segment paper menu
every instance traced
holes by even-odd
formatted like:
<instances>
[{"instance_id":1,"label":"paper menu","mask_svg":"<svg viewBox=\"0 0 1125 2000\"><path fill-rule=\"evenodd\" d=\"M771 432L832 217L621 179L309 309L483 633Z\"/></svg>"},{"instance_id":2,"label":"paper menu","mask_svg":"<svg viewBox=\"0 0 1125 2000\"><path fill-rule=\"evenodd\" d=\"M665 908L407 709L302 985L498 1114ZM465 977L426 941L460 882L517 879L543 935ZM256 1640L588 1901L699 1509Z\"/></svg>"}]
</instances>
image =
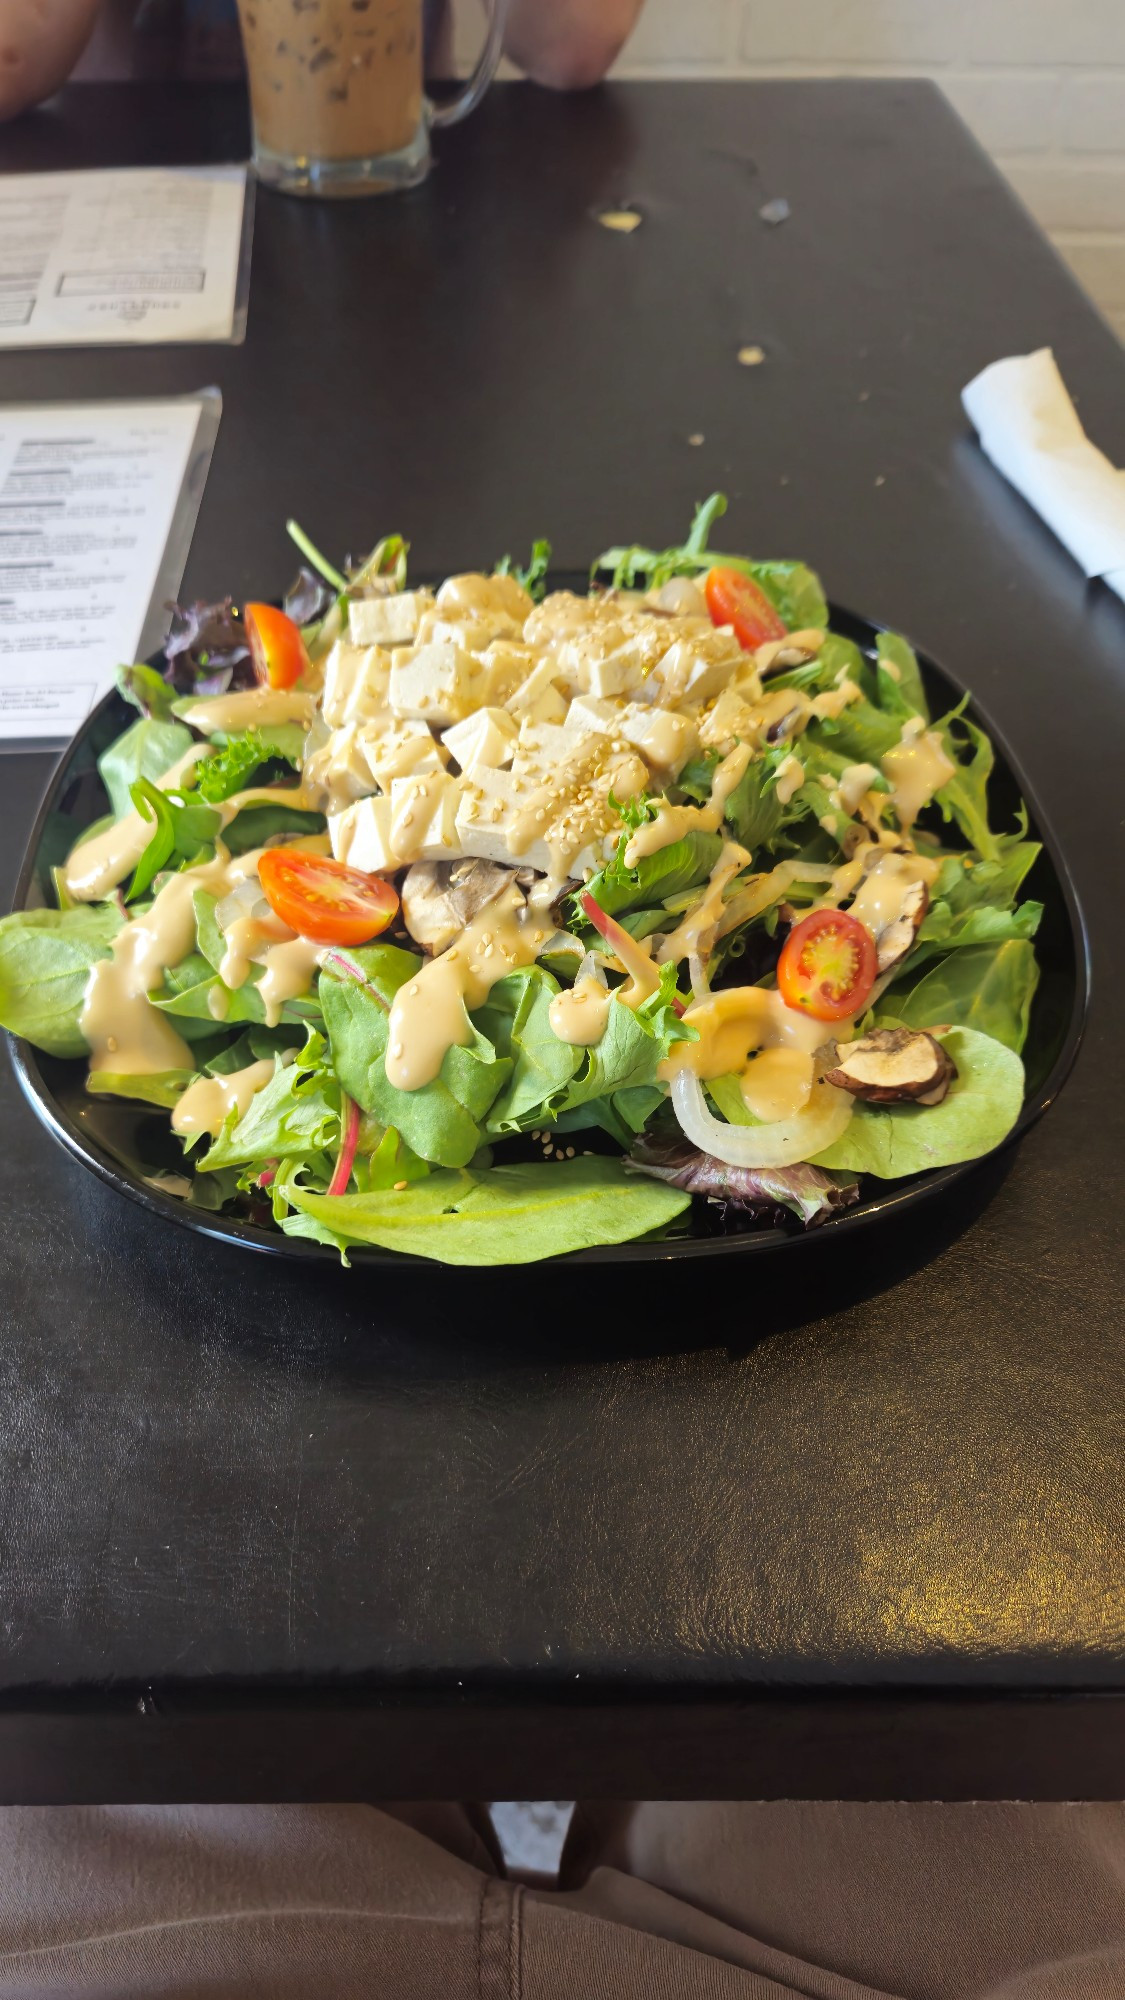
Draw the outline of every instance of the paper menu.
<instances>
[{"instance_id":1,"label":"paper menu","mask_svg":"<svg viewBox=\"0 0 1125 2000\"><path fill-rule=\"evenodd\" d=\"M0 349L242 339L248 278L247 179L245 166L105 170L0 177Z\"/></svg>"},{"instance_id":2,"label":"paper menu","mask_svg":"<svg viewBox=\"0 0 1125 2000\"><path fill-rule=\"evenodd\" d=\"M0 407L0 746L68 737L112 683L116 668L153 649L166 625L165 601L178 589L218 420L220 399L213 389L188 398L146 402Z\"/></svg>"}]
</instances>

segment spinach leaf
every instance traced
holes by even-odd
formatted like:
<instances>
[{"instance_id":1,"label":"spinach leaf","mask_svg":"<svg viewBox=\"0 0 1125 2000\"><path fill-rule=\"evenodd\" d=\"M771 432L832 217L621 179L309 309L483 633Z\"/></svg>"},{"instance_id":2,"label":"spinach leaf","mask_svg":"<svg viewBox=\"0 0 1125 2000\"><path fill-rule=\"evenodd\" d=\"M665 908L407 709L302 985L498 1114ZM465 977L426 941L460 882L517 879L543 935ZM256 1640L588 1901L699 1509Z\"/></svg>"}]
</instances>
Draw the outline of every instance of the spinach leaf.
<instances>
[{"instance_id":1,"label":"spinach leaf","mask_svg":"<svg viewBox=\"0 0 1125 2000\"><path fill-rule=\"evenodd\" d=\"M168 719L141 718L104 750L98 760L98 771L110 801L114 819L123 818L133 810L132 787L140 779L154 780L164 775L191 747L195 739L184 724Z\"/></svg>"},{"instance_id":2,"label":"spinach leaf","mask_svg":"<svg viewBox=\"0 0 1125 2000\"><path fill-rule=\"evenodd\" d=\"M211 807L200 803L189 794L160 790L146 778L140 778L130 788L133 805L142 818L154 820L154 831L136 867L126 895L127 902L134 900L148 889L157 875L169 868L179 868L198 859L201 852L211 846L221 826L221 815Z\"/></svg>"},{"instance_id":3,"label":"spinach leaf","mask_svg":"<svg viewBox=\"0 0 1125 2000\"><path fill-rule=\"evenodd\" d=\"M732 827L738 842L753 854L773 841L787 816L776 792L776 758L750 761L738 784L728 797L724 816Z\"/></svg>"},{"instance_id":4,"label":"spinach leaf","mask_svg":"<svg viewBox=\"0 0 1125 2000\"><path fill-rule=\"evenodd\" d=\"M904 720L911 714L921 714L928 722L929 714L920 669L914 650L902 636L888 632L880 632L876 642L880 707ZM888 672L888 666L898 672Z\"/></svg>"},{"instance_id":5,"label":"spinach leaf","mask_svg":"<svg viewBox=\"0 0 1125 2000\"><path fill-rule=\"evenodd\" d=\"M190 1070L176 1069L158 1073L124 1074L103 1071L91 1072L85 1086L90 1094L117 1096L146 1103L163 1109L172 1110L196 1073Z\"/></svg>"},{"instance_id":6,"label":"spinach leaf","mask_svg":"<svg viewBox=\"0 0 1125 2000\"><path fill-rule=\"evenodd\" d=\"M560 989L557 979L535 964L508 975L493 987L487 1001L475 1014L476 1025L491 1042L499 1055L512 1061L511 1073L489 1110L485 1129L490 1136L516 1132L534 1125L544 1103L567 1084L581 1064L584 1050L560 1040L552 1031L549 1015L551 1001Z\"/></svg>"},{"instance_id":7,"label":"spinach leaf","mask_svg":"<svg viewBox=\"0 0 1125 2000\"><path fill-rule=\"evenodd\" d=\"M586 885L601 909L613 917L630 910L644 908L695 886L708 878L722 848L721 835L695 830L649 855L643 856L634 868L626 867L624 856L628 835L621 836L615 856ZM578 897L571 899L575 922L583 927L588 923Z\"/></svg>"},{"instance_id":8,"label":"spinach leaf","mask_svg":"<svg viewBox=\"0 0 1125 2000\"><path fill-rule=\"evenodd\" d=\"M293 1063L277 1069L273 1078L254 1094L241 1118L235 1107L205 1155L197 1163L198 1172L264 1162L269 1159L297 1159L333 1150L338 1143L340 1127L340 1086L325 1060L327 1049L324 1037L313 1031Z\"/></svg>"},{"instance_id":9,"label":"spinach leaf","mask_svg":"<svg viewBox=\"0 0 1125 2000\"><path fill-rule=\"evenodd\" d=\"M896 985L885 1009L877 1016L875 1026L888 1025L886 1016L903 1025L929 1028L937 1024L950 1023L986 1034L1018 1054L1026 1039L1031 1004L1039 978L1033 944L1024 938L1012 938L997 944L979 944L949 953L906 990Z\"/></svg>"},{"instance_id":10,"label":"spinach leaf","mask_svg":"<svg viewBox=\"0 0 1125 2000\"><path fill-rule=\"evenodd\" d=\"M816 719L808 725L807 741L822 745L829 750L844 754L849 761L879 764L881 758L900 742L901 722L895 717L887 714L866 697L845 707L837 718Z\"/></svg>"},{"instance_id":11,"label":"spinach leaf","mask_svg":"<svg viewBox=\"0 0 1125 2000\"><path fill-rule=\"evenodd\" d=\"M327 823L323 814L299 809L281 802L277 804L263 801L242 808L228 824L221 836L231 855L240 855L264 845L283 834L309 836L324 832Z\"/></svg>"},{"instance_id":12,"label":"spinach leaf","mask_svg":"<svg viewBox=\"0 0 1125 2000\"><path fill-rule=\"evenodd\" d=\"M419 1157L442 1166L465 1166L482 1143L482 1121L512 1070L512 1059L499 1056L491 1041L467 1020L468 1042L448 1048L438 1076L421 1088L404 1093L389 1082L384 1069L390 1004L399 988L421 969L421 958L390 945L373 945L348 953L346 958L362 972L362 981L325 967L319 982L319 997L330 1039L335 1070L343 1086L364 1111L396 1130Z\"/></svg>"},{"instance_id":13,"label":"spinach leaf","mask_svg":"<svg viewBox=\"0 0 1125 2000\"><path fill-rule=\"evenodd\" d=\"M78 1023L91 968L101 959L110 957L112 943L124 920L115 905L80 905L64 910L34 910L14 913L0 920L0 1025L49 1054L73 1058L86 1054L87 1045Z\"/></svg>"},{"instance_id":14,"label":"spinach leaf","mask_svg":"<svg viewBox=\"0 0 1125 2000\"><path fill-rule=\"evenodd\" d=\"M660 990L634 1010L612 997L604 1033L599 1043L583 1051L583 1062L571 1079L544 1104L545 1123L601 1099L617 1098L617 1093L658 1086L657 1072L671 1045L679 1039L696 1039L696 1031L685 1025L674 1009L676 968L670 965L662 968Z\"/></svg>"},{"instance_id":15,"label":"spinach leaf","mask_svg":"<svg viewBox=\"0 0 1125 2000\"><path fill-rule=\"evenodd\" d=\"M631 1240L669 1222L690 1204L690 1195L661 1183L627 1176L620 1160L581 1156L572 1160L496 1167L483 1171L439 1171L399 1192L330 1196L306 1192L290 1173L279 1192L301 1214L321 1225L342 1248L349 1243L370 1243L451 1264L494 1266L529 1263L589 1246Z\"/></svg>"},{"instance_id":16,"label":"spinach leaf","mask_svg":"<svg viewBox=\"0 0 1125 2000\"><path fill-rule=\"evenodd\" d=\"M220 1027L265 1023L265 1008L257 988L262 969L254 966L246 982L236 989L228 989L202 953L196 953L165 974L165 993L149 995L151 1002L175 1019L179 1033L193 1041L192 1023L199 1023L203 1032L211 1033ZM280 1022L289 1025L320 1021L320 1007L316 995L310 994L283 1002ZM217 1016L210 1009L214 994L220 995L221 1014Z\"/></svg>"},{"instance_id":17,"label":"spinach leaf","mask_svg":"<svg viewBox=\"0 0 1125 2000\"><path fill-rule=\"evenodd\" d=\"M851 1122L838 1140L818 1156L813 1164L826 1168L894 1178L981 1157L1001 1143L1017 1120L1023 1103L1024 1075L1019 1055L999 1041L970 1028L957 1027L942 1039L959 1072L943 1103L934 1106L857 1104Z\"/></svg>"}]
</instances>

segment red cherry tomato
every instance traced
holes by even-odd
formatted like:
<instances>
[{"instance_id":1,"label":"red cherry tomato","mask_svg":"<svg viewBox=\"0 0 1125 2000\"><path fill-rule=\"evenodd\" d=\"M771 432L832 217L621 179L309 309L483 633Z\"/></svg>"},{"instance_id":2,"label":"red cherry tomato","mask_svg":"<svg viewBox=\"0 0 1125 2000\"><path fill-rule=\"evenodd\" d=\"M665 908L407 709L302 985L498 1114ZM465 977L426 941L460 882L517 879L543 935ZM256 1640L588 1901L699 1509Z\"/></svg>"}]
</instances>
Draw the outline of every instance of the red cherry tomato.
<instances>
[{"instance_id":1,"label":"red cherry tomato","mask_svg":"<svg viewBox=\"0 0 1125 2000\"><path fill-rule=\"evenodd\" d=\"M766 642L784 638L788 628L765 593L749 576L738 570L720 567L709 570L704 581L704 592L710 617L715 626L732 626L743 650L751 651Z\"/></svg>"},{"instance_id":2,"label":"red cherry tomato","mask_svg":"<svg viewBox=\"0 0 1125 2000\"><path fill-rule=\"evenodd\" d=\"M289 845L267 849L259 861L259 878L264 893L276 915L295 932L316 942L352 946L370 941L385 929L398 910L399 898L393 886L381 877L361 872L329 857L311 854Z\"/></svg>"},{"instance_id":3,"label":"red cherry tomato","mask_svg":"<svg viewBox=\"0 0 1125 2000\"><path fill-rule=\"evenodd\" d=\"M870 930L848 913L827 908L812 912L792 929L782 949L777 968L778 987L786 1005L820 1020L833 1021L857 1014L867 1001L877 976L877 951Z\"/></svg>"},{"instance_id":4,"label":"red cherry tomato","mask_svg":"<svg viewBox=\"0 0 1125 2000\"><path fill-rule=\"evenodd\" d=\"M255 672L259 683L280 689L290 688L299 680L310 663L299 628L284 612L269 604L253 602L243 605L243 617Z\"/></svg>"}]
</instances>

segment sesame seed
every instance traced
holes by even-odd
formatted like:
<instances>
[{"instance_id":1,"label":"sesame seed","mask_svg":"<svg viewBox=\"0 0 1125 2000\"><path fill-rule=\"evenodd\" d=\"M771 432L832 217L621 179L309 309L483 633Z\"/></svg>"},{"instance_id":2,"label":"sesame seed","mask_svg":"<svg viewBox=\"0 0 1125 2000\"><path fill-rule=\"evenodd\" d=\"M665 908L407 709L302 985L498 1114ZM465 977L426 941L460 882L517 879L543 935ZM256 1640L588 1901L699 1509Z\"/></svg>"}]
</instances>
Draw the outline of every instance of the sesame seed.
<instances>
[{"instance_id":1,"label":"sesame seed","mask_svg":"<svg viewBox=\"0 0 1125 2000\"><path fill-rule=\"evenodd\" d=\"M407 1189L409 1184L406 1180L400 1180L394 1184L394 1191L402 1191Z\"/></svg>"}]
</instances>

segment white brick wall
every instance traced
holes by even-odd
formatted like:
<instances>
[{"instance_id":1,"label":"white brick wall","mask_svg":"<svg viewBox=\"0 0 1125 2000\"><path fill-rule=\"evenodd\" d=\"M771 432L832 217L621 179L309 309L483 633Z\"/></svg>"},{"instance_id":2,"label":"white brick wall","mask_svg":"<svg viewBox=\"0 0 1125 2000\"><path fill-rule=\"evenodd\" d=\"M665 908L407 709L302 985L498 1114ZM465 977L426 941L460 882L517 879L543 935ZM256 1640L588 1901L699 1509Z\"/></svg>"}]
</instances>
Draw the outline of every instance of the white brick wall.
<instances>
[{"instance_id":1,"label":"white brick wall","mask_svg":"<svg viewBox=\"0 0 1125 2000\"><path fill-rule=\"evenodd\" d=\"M1119 333L1125 338L1125 0L651 0L614 73L623 77L861 75L927 75L934 78L996 160Z\"/></svg>"}]
</instances>

